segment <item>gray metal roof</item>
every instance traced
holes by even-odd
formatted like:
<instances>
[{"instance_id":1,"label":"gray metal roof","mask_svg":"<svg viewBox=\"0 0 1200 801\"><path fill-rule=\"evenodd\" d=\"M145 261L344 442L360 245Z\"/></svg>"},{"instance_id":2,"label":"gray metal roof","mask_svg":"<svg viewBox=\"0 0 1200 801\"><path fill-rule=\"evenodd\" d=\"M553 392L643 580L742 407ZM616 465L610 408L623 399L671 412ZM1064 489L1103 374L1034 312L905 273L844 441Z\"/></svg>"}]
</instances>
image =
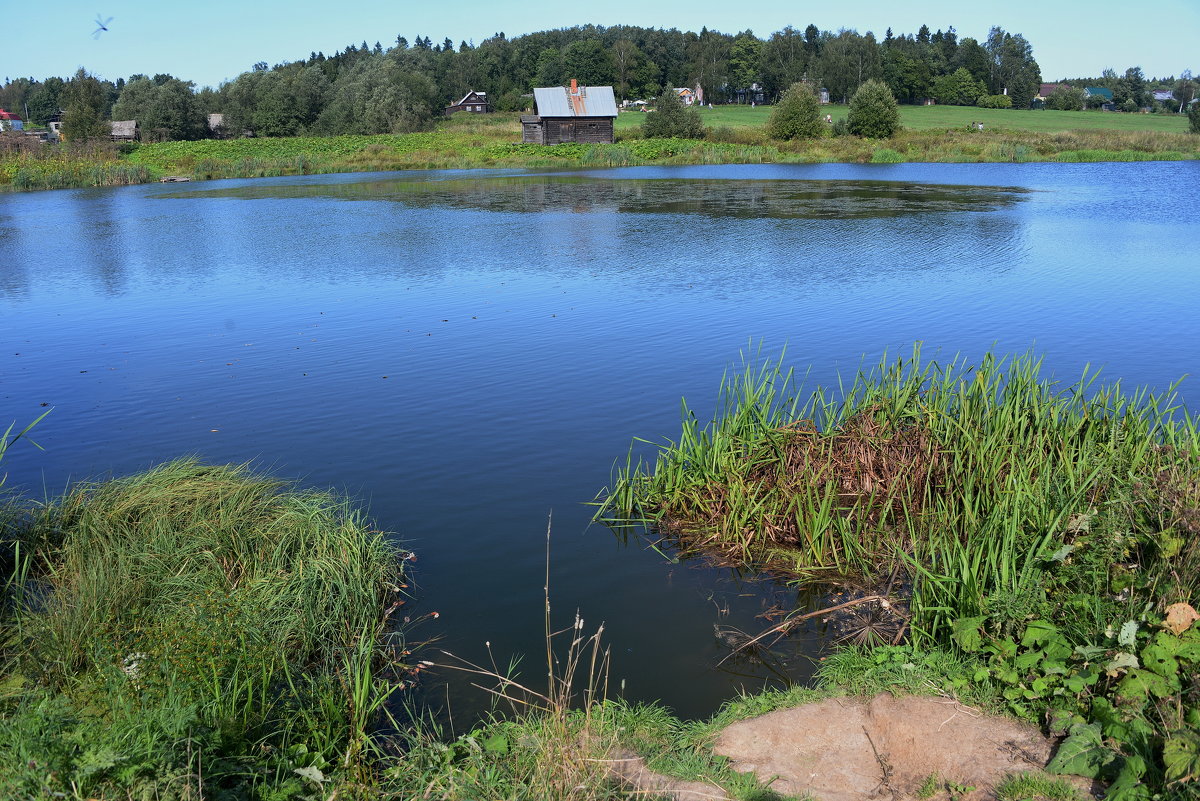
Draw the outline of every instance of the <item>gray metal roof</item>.
<instances>
[{"instance_id":1,"label":"gray metal roof","mask_svg":"<svg viewBox=\"0 0 1200 801\"><path fill-rule=\"evenodd\" d=\"M579 88L579 95L574 98L570 96L569 89L562 87L534 88L537 115L544 117L616 117L618 113L612 86L592 86Z\"/></svg>"}]
</instances>

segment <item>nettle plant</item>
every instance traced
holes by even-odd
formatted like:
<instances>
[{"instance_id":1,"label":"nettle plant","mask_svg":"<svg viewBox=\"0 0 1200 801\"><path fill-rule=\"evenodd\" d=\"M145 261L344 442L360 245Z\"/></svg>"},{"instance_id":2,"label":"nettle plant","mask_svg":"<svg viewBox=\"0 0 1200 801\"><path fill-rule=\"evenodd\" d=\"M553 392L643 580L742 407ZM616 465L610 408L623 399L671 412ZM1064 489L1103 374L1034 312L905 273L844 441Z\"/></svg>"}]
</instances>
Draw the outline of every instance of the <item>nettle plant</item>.
<instances>
[{"instance_id":1,"label":"nettle plant","mask_svg":"<svg viewBox=\"0 0 1200 801\"><path fill-rule=\"evenodd\" d=\"M1105 798L1117 801L1152 797L1146 778L1172 788L1200 780L1200 626L1191 625L1194 612L1186 603L1170 607L1165 618L1147 611L1141 617L1105 631L1101 644L1074 645L1055 623L1042 619L1029 621L1019 639L1007 636L991 637L984 632L985 617L962 618L954 623L953 638L960 648L983 658L973 679L997 682L1012 711L1025 718L1042 718L1052 734L1067 735L1047 770L1054 773L1079 775L1113 782Z\"/></svg>"}]
</instances>

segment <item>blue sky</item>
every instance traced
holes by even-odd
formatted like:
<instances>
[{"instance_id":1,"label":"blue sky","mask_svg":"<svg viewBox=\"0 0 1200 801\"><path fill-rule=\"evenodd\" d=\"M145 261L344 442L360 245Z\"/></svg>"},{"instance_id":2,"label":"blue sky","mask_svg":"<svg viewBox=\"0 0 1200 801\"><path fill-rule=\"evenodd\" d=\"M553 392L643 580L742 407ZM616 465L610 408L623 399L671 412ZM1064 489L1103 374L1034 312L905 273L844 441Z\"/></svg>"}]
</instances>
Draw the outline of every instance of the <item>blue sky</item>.
<instances>
[{"instance_id":1,"label":"blue sky","mask_svg":"<svg viewBox=\"0 0 1200 801\"><path fill-rule=\"evenodd\" d=\"M1200 0L1166 0L1144 5L1114 0L1093 0L1089 3L1029 0L977 4L939 0L854 0L844 3L767 0L748 5L687 0L609 0L596 4L549 2L486 2L482 0L445 0L420 3L366 0L336 3L301 0L213 0L185 3L169 0L43 0L32 2L1 0L0 77L68 75L81 66L110 81L136 73L168 72L201 85L217 85L261 61L273 63L300 58L317 49L329 53L360 41L393 43L397 36L479 41L500 30L511 36L538 30L584 24L624 24L698 31L702 25L732 33L749 28L762 38L790 24L801 29L811 22L822 29L854 28L860 32L915 32L923 22L933 30L954 25L960 35L983 39L992 24L1027 36L1046 80L1098 74L1106 67L1141 66L1147 76L1177 74L1188 68L1200 74ZM113 18L109 31L94 40L91 35L97 13Z\"/></svg>"}]
</instances>

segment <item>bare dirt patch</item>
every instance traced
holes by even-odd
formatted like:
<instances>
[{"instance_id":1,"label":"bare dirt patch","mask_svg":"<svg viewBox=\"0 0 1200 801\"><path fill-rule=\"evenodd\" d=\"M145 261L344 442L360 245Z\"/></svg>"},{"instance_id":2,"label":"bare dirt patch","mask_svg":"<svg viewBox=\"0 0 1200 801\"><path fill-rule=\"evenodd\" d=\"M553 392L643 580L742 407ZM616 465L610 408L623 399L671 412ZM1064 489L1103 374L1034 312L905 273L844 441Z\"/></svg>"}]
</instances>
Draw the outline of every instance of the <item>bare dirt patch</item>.
<instances>
[{"instance_id":1,"label":"bare dirt patch","mask_svg":"<svg viewBox=\"0 0 1200 801\"><path fill-rule=\"evenodd\" d=\"M978 801L995 797L994 787L1008 775L1043 768L1053 754L1053 742L1028 725L984 714L946 698L881 695L869 699L834 698L734 723L721 732L714 751L731 759L735 770L754 773L778 793L797 796L810 795L820 801L862 801L866 799L915 799L932 775L937 777L939 791L933 798L945 798L949 786L960 801Z\"/></svg>"},{"instance_id":2,"label":"bare dirt patch","mask_svg":"<svg viewBox=\"0 0 1200 801\"><path fill-rule=\"evenodd\" d=\"M609 775L637 795L653 798L673 799L675 801L725 801L730 797L720 786L712 783L677 779L654 772L647 767L643 758L630 751L618 751L608 761Z\"/></svg>"}]
</instances>

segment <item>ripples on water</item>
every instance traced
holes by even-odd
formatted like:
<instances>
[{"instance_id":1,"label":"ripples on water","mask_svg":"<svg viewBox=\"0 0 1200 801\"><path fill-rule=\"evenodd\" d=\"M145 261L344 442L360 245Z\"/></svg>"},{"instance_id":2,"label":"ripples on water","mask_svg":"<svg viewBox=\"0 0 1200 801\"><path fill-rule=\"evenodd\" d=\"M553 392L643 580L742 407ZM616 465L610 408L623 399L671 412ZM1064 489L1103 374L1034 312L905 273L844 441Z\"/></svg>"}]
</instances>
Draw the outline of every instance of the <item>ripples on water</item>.
<instances>
[{"instance_id":1,"label":"ripples on water","mask_svg":"<svg viewBox=\"0 0 1200 801\"><path fill-rule=\"evenodd\" d=\"M808 676L825 635L818 620L768 661L728 660L713 624L761 631L774 609L816 602L808 595L701 565L671 562L639 541L626 544L588 523L593 498L635 435L655 441L677 433L680 396L704 415L723 371L753 338L823 382L918 340L944 355L1038 347L1051 370L1071 379L1090 361L1111 376L1161 387L1198 368L1200 278L1193 260L1198 163L1105 165L855 165L649 168L538 175L509 172L345 175L0 196L0 426L55 408L37 431L45 452L20 447L5 458L10 484L35 494L58 491L69 478L128 472L190 452L218 462L255 460L267 470L361 497L381 527L398 531L419 554L411 614L442 613L414 633L478 662L488 639L498 656L539 653L546 522L553 512L551 595L564 621L578 608L591 625L604 620L614 652L614 681L634 700L661 699L686 715L705 715L740 689ZM460 722L487 702L450 674Z\"/></svg>"}]
</instances>

